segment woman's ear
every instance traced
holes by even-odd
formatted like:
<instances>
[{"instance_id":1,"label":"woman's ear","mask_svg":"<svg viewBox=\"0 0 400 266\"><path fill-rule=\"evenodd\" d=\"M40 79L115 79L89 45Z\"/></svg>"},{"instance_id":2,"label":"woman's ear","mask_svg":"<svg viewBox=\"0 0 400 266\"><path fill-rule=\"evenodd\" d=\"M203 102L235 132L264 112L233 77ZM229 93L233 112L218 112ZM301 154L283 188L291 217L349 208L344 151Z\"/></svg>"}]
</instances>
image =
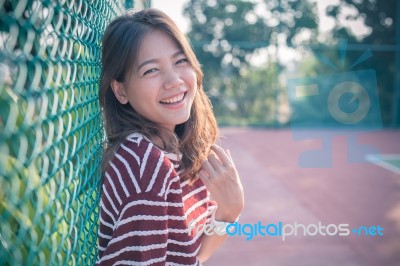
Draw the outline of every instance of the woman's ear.
<instances>
[{"instance_id":1,"label":"woman's ear","mask_svg":"<svg viewBox=\"0 0 400 266\"><path fill-rule=\"evenodd\" d=\"M114 94L118 100L121 104L127 104L128 102L128 98L127 98L124 86L122 82L118 82L117 80L113 79L110 85L114 93Z\"/></svg>"}]
</instances>

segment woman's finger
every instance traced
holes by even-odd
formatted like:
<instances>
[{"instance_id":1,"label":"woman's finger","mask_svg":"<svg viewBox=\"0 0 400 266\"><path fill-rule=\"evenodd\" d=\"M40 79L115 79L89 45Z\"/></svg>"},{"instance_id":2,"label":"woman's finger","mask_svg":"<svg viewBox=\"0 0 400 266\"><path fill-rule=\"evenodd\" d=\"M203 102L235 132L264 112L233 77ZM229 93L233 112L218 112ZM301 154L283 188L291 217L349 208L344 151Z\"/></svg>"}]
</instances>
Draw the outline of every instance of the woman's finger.
<instances>
[{"instance_id":1,"label":"woman's finger","mask_svg":"<svg viewBox=\"0 0 400 266\"><path fill-rule=\"evenodd\" d=\"M215 177L216 173L214 169L208 160L206 160L203 162L202 169L207 173L209 177L210 178Z\"/></svg>"},{"instance_id":2,"label":"woman's finger","mask_svg":"<svg viewBox=\"0 0 400 266\"><path fill-rule=\"evenodd\" d=\"M222 165L221 163L214 154L210 154L208 157L208 160L211 165L214 169L216 171L218 171Z\"/></svg>"},{"instance_id":3,"label":"woman's finger","mask_svg":"<svg viewBox=\"0 0 400 266\"><path fill-rule=\"evenodd\" d=\"M233 159L231 155L229 150L226 150L226 152L232 164L234 164Z\"/></svg>"},{"instance_id":4,"label":"woman's finger","mask_svg":"<svg viewBox=\"0 0 400 266\"><path fill-rule=\"evenodd\" d=\"M199 172L199 176L202 181L203 181L204 185L206 185L207 188L209 183L209 178L204 170L200 170Z\"/></svg>"},{"instance_id":5,"label":"woman's finger","mask_svg":"<svg viewBox=\"0 0 400 266\"><path fill-rule=\"evenodd\" d=\"M223 149L219 146L215 144L211 146L211 148L217 155L223 165L229 165L231 162L229 158Z\"/></svg>"}]
</instances>

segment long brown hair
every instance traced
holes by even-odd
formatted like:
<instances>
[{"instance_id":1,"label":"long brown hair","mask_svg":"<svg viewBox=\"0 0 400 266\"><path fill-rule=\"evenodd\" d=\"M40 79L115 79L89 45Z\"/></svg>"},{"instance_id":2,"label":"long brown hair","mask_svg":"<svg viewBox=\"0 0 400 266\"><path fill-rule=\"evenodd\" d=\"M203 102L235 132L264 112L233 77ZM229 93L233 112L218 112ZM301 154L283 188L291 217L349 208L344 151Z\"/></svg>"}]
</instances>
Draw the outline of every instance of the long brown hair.
<instances>
[{"instance_id":1,"label":"long brown hair","mask_svg":"<svg viewBox=\"0 0 400 266\"><path fill-rule=\"evenodd\" d=\"M109 161L113 157L116 150L128 135L134 132L139 132L151 140L157 137L162 140L163 144L161 148L169 152L180 152L182 156L181 163L186 171L181 175L185 179L189 178L194 179L201 167L202 163L206 158L210 147L216 140L219 133L210 102L203 89L203 74L199 63L187 39L172 20L164 13L156 9L146 9L138 12L129 11L124 15L116 18L109 24L103 36L102 49L102 69L100 93L100 104L103 109L105 124L106 138L105 153L103 159L103 171L105 171ZM193 102L189 119L184 123L176 126L172 134L151 121L145 118L135 111L130 104L121 104L114 95L110 85L113 80L122 82L131 70L138 55L140 45L145 35L153 30L160 30L168 34L175 41L185 54L196 74L197 80L197 92Z\"/></svg>"}]
</instances>

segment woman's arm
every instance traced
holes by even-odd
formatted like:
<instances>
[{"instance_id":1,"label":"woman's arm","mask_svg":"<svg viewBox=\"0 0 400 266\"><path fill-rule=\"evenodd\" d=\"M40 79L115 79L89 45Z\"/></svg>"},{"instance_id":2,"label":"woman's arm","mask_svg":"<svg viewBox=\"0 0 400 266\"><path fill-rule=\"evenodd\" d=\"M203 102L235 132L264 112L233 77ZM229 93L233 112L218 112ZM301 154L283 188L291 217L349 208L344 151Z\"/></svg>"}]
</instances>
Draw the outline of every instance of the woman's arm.
<instances>
[{"instance_id":1,"label":"woman's arm","mask_svg":"<svg viewBox=\"0 0 400 266\"><path fill-rule=\"evenodd\" d=\"M161 152L150 143L142 139L135 137L129 139L123 143L110 163L110 167L105 174L102 192L102 199L100 219L99 242L99 257L98 265L128 264L133 265L164 265L167 257L169 210L170 200L165 193L160 194L164 184L168 186L173 180L174 175L166 175L172 166L164 161ZM178 182L174 182L172 186L179 186Z\"/></svg>"},{"instance_id":2,"label":"woman's arm","mask_svg":"<svg viewBox=\"0 0 400 266\"><path fill-rule=\"evenodd\" d=\"M215 216L215 220L232 223L235 221L240 214L244 206L244 199L243 188L238 173L228 150L226 153L222 148L213 144L212 149L218 157L218 158L212 153L204 163L199 175L205 185L210 192L211 196L217 203L218 207ZM221 245L227 237L227 234L221 235L215 233L211 235L204 235L198 257L199 261L202 262L206 261Z\"/></svg>"}]
</instances>

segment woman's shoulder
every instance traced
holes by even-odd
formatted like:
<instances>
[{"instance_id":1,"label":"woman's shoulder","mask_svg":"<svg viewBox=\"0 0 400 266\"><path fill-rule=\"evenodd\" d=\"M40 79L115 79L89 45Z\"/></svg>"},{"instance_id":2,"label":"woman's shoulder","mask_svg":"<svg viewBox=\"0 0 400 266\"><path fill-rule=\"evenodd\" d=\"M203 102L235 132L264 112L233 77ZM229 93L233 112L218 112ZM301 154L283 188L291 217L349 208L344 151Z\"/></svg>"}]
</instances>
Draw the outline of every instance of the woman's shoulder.
<instances>
[{"instance_id":1,"label":"woman's shoulder","mask_svg":"<svg viewBox=\"0 0 400 266\"><path fill-rule=\"evenodd\" d=\"M135 133L128 136L121 144L117 150L114 157L110 162L110 166L107 171L114 175L122 182L132 187L137 194L144 193L142 192L156 191L160 192L165 190L165 186L169 184L172 180L176 178L177 174L171 161L168 156L148 139L139 133Z\"/></svg>"},{"instance_id":2,"label":"woman's shoulder","mask_svg":"<svg viewBox=\"0 0 400 266\"><path fill-rule=\"evenodd\" d=\"M128 135L122 143L117 151L119 153L122 155L127 155L126 152L130 155L134 156L138 162L141 166L148 163L148 162L153 160L160 161L160 160L165 161L166 164L171 164L170 159L174 158L172 154L167 154L154 144L153 142L143 135L139 133L133 133Z\"/></svg>"}]
</instances>

